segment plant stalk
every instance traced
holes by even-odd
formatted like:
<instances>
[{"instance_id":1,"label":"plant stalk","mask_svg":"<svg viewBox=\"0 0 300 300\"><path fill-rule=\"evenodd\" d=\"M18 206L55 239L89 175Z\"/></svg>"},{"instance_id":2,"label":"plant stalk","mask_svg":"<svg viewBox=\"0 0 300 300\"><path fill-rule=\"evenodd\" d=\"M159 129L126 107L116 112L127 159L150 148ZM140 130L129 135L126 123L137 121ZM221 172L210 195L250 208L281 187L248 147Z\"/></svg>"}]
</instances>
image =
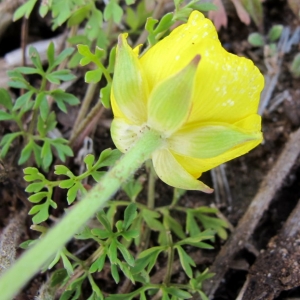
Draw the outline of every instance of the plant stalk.
<instances>
[{"instance_id":1,"label":"plant stalk","mask_svg":"<svg viewBox=\"0 0 300 300\"><path fill-rule=\"evenodd\" d=\"M154 169L152 161L150 162L149 163L149 168L148 183L147 202L147 207L152 210L154 209L155 205L155 185L157 176ZM142 249L139 250L141 251L149 247L150 236L151 232L150 228L147 225L145 228L145 232L143 237L141 245L142 245ZM144 223L145 225L145 220Z\"/></svg>"},{"instance_id":2,"label":"plant stalk","mask_svg":"<svg viewBox=\"0 0 300 300\"><path fill-rule=\"evenodd\" d=\"M115 165L110 171L108 171L101 181L95 185L93 189L65 215L59 223L52 229L35 245L21 256L18 261L0 277L0 282L1 300L11 300L30 279L65 245L96 212L103 208L106 203L117 191L123 182L141 166L151 155L155 150L162 146L163 141L158 132L147 129L135 144Z\"/></svg>"},{"instance_id":3,"label":"plant stalk","mask_svg":"<svg viewBox=\"0 0 300 300\"><path fill-rule=\"evenodd\" d=\"M167 269L166 274L164 280L164 285L165 283L167 287L168 286L171 280L172 273L174 261L174 249L173 244L172 235L170 231L169 231L165 234L167 234L168 247L168 254Z\"/></svg>"}]
</instances>

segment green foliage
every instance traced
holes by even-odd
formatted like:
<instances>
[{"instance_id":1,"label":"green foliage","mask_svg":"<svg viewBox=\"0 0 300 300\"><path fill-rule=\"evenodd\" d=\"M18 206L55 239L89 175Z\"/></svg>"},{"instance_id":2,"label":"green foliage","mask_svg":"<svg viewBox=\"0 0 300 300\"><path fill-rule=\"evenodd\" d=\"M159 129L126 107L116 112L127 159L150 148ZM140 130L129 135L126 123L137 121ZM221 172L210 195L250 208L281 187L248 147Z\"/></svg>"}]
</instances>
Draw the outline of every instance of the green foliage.
<instances>
[{"instance_id":1,"label":"green foliage","mask_svg":"<svg viewBox=\"0 0 300 300\"><path fill-rule=\"evenodd\" d=\"M129 181L124 184L122 188L127 195L133 203L134 202L135 202L137 197L140 193L142 191L143 187L142 183L138 180L136 180L133 178L132 177Z\"/></svg>"},{"instance_id":2,"label":"green foliage","mask_svg":"<svg viewBox=\"0 0 300 300\"><path fill-rule=\"evenodd\" d=\"M255 23L257 27L261 27L262 26L263 18L263 10L262 1L258 0L242 0L241 2L246 10L250 15L252 19Z\"/></svg>"},{"instance_id":3,"label":"green foliage","mask_svg":"<svg viewBox=\"0 0 300 300\"><path fill-rule=\"evenodd\" d=\"M282 33L283 29L283 25L275 25L269 30L268 34L268 38L270 42L274 42L278 40L280 37Z\"/></svg>"},{"instance_id":4,"label":"green foliage","mask_svg":"<svg viewBox=\"0 0 300 300\"><path fill-rule=\"evenodd\" d=\"M168 31L173 24L175 23L175 19L173 17L173 13L169 13L165 15L164 15L160 21L158 23L158 20L152 18L148 18L145 27L148 32L149 32L148 41L150 45L154 45L164 33Z\"/></svg>"},{"instance_id":5,"label":"green foliage","mask_svg":"<svg viewBox=\"0 0 300 300\"><path fill-rule=\"evenodd\" d=\"M144 1L140 1L135 10L132 8L128 6L126 9L125 22L129 27L130 28L129 33L139 33L141 28L145 23L147 19L147 18L151 16L151 12L147 11L146 7L146 3Z\"/></svg>"},{"instance_id":6,"label":"green foliage","mask_svg":"<svg viewBox=\"0 0 300 300\"><path fill-rule=\"evenodd\" d=\"M114 23L120 24L123 14L123 7L120 5L118 0L107 1L103 11L100 10L96 4L96 0L78 0L80 1L68 0L64 1L58 0L51 0L47 1L41 1L39 8L39 14L44 18L50 11L52 15L52 29L54 30L65 23L69 27L75 27L83 24L83 34L75 34L68 39L72 45L83 44L90 46L95 42L96 46L102 48L106 54L110 37L108 37L103 27L103 22L105 21L110 23L110 25ZM37 0L29 0L18 8L14 15L14 21L24 16L28 19ZM81 57L78 53L74 54L69 63L69 67L72 68L77 66ZM94 73L96 77L92 76L92 78L89 82L98 82L101 78L100 71ZM145 17L142 13L143 5L140 8L140 24L142 25ZM135 1L128 1L126 3L134 4Z\"/></svg>"},{"instance_id":7,"label":"green foliage","mask_svg":"<svg viewBox=\"0 0 300 300\"><path fill-rule=\"evenodd\" d=\"M155 44L169 32L172 25L178 20L186 22L189 16L193 10L197 10L205 12L211 10L217 10L217 8L214 4L205 2L201 2L200 0L192 0L187 3L188 4L182 5L185 2L182 0L174 0L175 7L175 11L171 13L168 13L163 16L160 21L151 17L148 18L146 22L145 28L148 32L148 42L151 47Z\"/></svg>"},{"instance_id":8,"label":"green foliage","mask_svg":"<svg viewBox=\"0 0 300 300\"><path fill-rule=\"evenodd\" d=\"M18 97L14 103L7 91L1 88L0 95L2 99L0 103L7 111L0 112L0 121L10 120L15 121L19 128L18 132L5 134L0 143L0 157L4 158L13 142L19 137L23 137L24 146L18 161L20 165L26 163L32 155L37 165L47 171L53 160L53 150L56 151L58 157L64 162L67 156L72 156L73 152L68 145L68 141L62 138L51 138L47 135L57 126L56 117L54 112L50 112L50 108L48 102L48 98L52 97L60 110L67 113L67 109L66 105L75 105L80 102L75 96L60 89L50 90L46 90L47 82L58 84L64 81L72 80L76 78L69 70L63 70L55 71L55 68L68 57L72 54L73 48L67 48L61 52L58 56L55 56L54 44L50 43L47 51L48 65L46 70L43 68L39 54L35 48L30 47L29 52L34 67L18 67L8 73L10 80L9 84L11 87L24 90L24 94ZM26 77L34 74L41 77L41 84L39 89L30 84ZM24 127L23 122L24 115L30 111L33 115L28 130Z\"/></svg>"},{"instance_id":9,"label":"green foliage","mask_svg":"<svg viewBox=\"0 0 300 300\"><path fill-rule=\"evenodd\" d=\"M266 38L264 38L260 33L254 32L256 33L251 33L248 37L248 42L253 46L258 47L262 47L266 44L269 44L269 46L275 48L274 50L276 53L276 45L273 43L275 42L279 39L281 35L283 30L283 26L281 25L276 25L272 26L268 33Z\"/></svg>"},{"instance_id":10,"label":"green foliage","mask_svg":"<svg viewBox=\"0 0 300 300\"><path fill-rule=\"evenodd\" d=\"M94 163L95 159L93 155L87 155L84 160L86 167L86 172L76 177L66 166L62 165L55 166L55 171L53 172L57 175L63 175L68 178L57 181L48 181L43 174L39 172L37 168L29 167L24 169L24 178L29 184L26 189L28 193L35 193L28 198L30 202L35 204L28 213L35 216L32 218L34 224L38 224L45 221L49 218L49 207L57 208L57 204L53 200L53 191L56 186L63 189L68 189L67 196L67 201L69 205L73 203L77 197L78 193L85 194L86 190L81 181L90 176L96 181L100 180L104 173L103 171L100 171L101 168L113 165L120 156L120 152L117 150L113 150L107 149L102 152L98 160Z\"/></svg>"},{"instance_id":11,"label":"green foliage","mask_svg":"<svg viewBox=\"0 0 300 300\"><path fill-rule=\"evenodd\" d=\"M212 229L217 233L219 237L223 239L227 239L227 233L225 229L228 228L228 224L223 220L213 216L207 215L210 214L216 214L218 209L206 207L199 207L201 208L192 209L188 209L187 212L186 228L186 232L190 233L191 236L196 236L201 230L197 222L197 221L202 225L204 229Z\"/></svg>"},{"instance_id":12,"label":"green foliage","mask_svg":"<svg viewBox=\"0 0 300 300\"><path fill-rule=\"evenodd\" d=\"M260 47L264 46L264 39L262 35L256 32L255 33L251 33L248 37L248 42L253 46Z\"/></svg>"},{"instance_id":13,"label":"green foliage","mask_svg":"<svg viewBox=\"0 0 300 300\"><path fill-rule=\"evenodd\" d=\"M192 0L187 3L186 4L184 0L174 0L175 8L174 16L174 20L180 20L186 22L190 14L193 10L198 10L204 12L205 12L218 9L215 5L209 2L205 2L200 0ZM186 5L181 5L184 4Z\"/></svg>"},{"instance_id":14,"label":"green foliage","mask_svg":"<svg viewBox=\"0 0 300 300\"><path fill-rule=\"evenodd\" d=\"M105 21L112 20L116 23L119 24L121 21L123 15L123 11L117 0L112 0L110 1L109 1L105 8L104 13L104 17Z\"/></svg>"},{"instance_id":15,"label":"green foliage","mask_svg":"<svg viewBox=\"0 0 300 300\"><path fill-rule=\"evenodd\" d=\"M52 29L54 30L66 22L68 27L78 25L85 20L89 20L88 21L85 26L85 34L90 37L94 36L95 38L97 30L102 29L103 18L102 13L95 5L95 1L85 0L81 0L77 1L69 0L64 1L56 0L49 1L42 1L39 8L39 13L43 18L50 10L52 13ZM30 0L21 5L17 10L14 15L14 20L17 20L24 16L27 18L29 17L37 0ZM116 7L111 8L113 9L108 8L113 14ZM104 9L107 10L107 7Z\"/></svg>"},{"instance_id":16,"label":"green foliage","mask_svg":"<svg viewBox=\"0 0 300 300\"><path fill-rule=\"evenodd\" d=\"M146 294L159 292L171 299L189 299L193 293L198 293L202 299L207 299L202 290L202 282L213 275L206 270L199 274L195 270L196 265L187 249L191 247L197 247L203 249L212 249L211 243L216 232L223 237L227 223L207 214L213 214L218 211L212 208L202 207L193 209L182 207L177 204L184 191L175 189L173 201L170 206L150 209L143 205L135 202L142 189L140 178L132 179L123 188L131 201L116 200L109 202L107 208L97 213L98 226L85 226L74 238L81 240L93 240L99 247L89 259L82 261L64 248L57 253L45 268L53 268L60 260L63 264L65 272L61 270L53 273L51 287L58 287L66 284L65 291L59 299L78 299L81 294L83 282L89 282L92 289L91 299L119 299L120 295L111 295L105 298L93 279L92 274L103 271L105 265L109 264L111 275L116 284L125 276L134 284L138 282L143 286L128 294L122 294L123 298L132 299L138 296L145 300ZM35 168L26 168L24 178L29 184L26 191L33 193L28 200L35 204L29 214L34 214L33 223L40 223L47 220L49 216L49 207L56 208L56 204L52 199L54 188L68 189L67 200L70 205L75 199L78 192L85 193L82 181L91 175L97 181L105 172L99 169L113 165L120 156L119 151L107 149L101 153L100 157L96 162L93 155L87 155L84 160L87 171L76 177L65 165L55 166L55 174L67 177L57 181L49 181ZM190 281L185 285L178 286L174 283L168 285L162 284L151 284L150 273L158 263L158 258L170 252L176 254L183 269ZM151 230L159 232L158 245L142 250L136 258L130 250L134 244L136 247L142 247L142 236L146 225ZM179 220L173 216L173 212L185 213L187 227L185 231ZM116 216L122 207L125 207L122 219L117 221ZM82 275L75 280L70 280L75 271ZM30 247L34 241L29 241L22 247ZM38 225L42 234L46 233L42 226ZM168 237L170 230L173 236L171 241ZM173 239L178 241L172 242Z\"/></svg>"},{"instance_id":17,"label":"green foliage","mask_svg":"<svg viewBox=\"0 0 300 300\"><path fill-rule=\"evenodd\" d=\"M13 19L15 21L19 19L24 16L28 19L37 1L38 0L30 0L26 2L23 5L18 8L14 14Z\"/></svg>"},{"instance_id":18,"label":"green foliage","mask_svg":"<svg viewBox=\"0 0 300 300\"><path fill-rule=\"evenodd\" d=\"M96 65L96 69L87 72L85 76L85 81L89 83L96 83L100 81L103 74L107 81L107 85L100 90L100 95L102 103L106 108L110 108L110 104L111 82L112 80L110 75L113 71L113 68L115 60L115 48L112 48L110 52L109 59L108 67L106 69L100 60L106 57L105 51L102 49L96 46L95 53L93 54L88 46L79 44L77 46L78 52L82 57L80 61L80 65L83 66L90 64L92 61Z\"/></svg>"}]
</instances>

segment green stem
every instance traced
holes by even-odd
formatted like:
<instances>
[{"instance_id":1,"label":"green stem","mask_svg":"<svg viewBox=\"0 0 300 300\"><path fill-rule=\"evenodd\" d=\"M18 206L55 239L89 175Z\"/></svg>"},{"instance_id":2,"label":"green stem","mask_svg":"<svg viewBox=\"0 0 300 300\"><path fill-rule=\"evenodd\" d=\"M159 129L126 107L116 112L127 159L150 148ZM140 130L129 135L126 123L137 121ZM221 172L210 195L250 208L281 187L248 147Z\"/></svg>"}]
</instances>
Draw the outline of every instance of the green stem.
<instances>
[{"instance_id":1,"label":"green stem","mask_svg":"<svg viewBox=\"0 0 300 300\"><path fill-rule=\"evenodd\" d=\"M34 131L36 126L37 119L39 114L39 109L38 107L34 109L33 112L32 118L30 123L28 132L33 136L34 135ZM40 93L46 90L47 79L45 78L46 74L43 74L41 85L41 86L38 92L36 92L36 98L39 92Z\"/></svg>"},{"instance_id":2,"label":"green stem","mask_svg":"<svg viewBox=\"0 0 300 300\"><path fill-rule=\"evenodd\" d=\"M36 122L38 115L38 109L39 108L35 109L34 108L32 118L30 123L28 131L31 137L32 136L34 135L34 131Z\"/></svg>"},{"instance_id":3,"label":"green stem","mask_svg":"<svg viewBox=\"0 0 300 300\"><path fill-rule=\"evenodd\" d=\"M152 210L154 209L155 205L155 190L156 174L153 165L152 161L150 161L149 164L149 171L148 184L147 203L147 207ZM149 245L151 231L149 227L147 226L146 226L143 240L142 241L142 249L148 249Z\"/></svg>"},{"instance_id":4,"label":"green stem","mask_svg":"<svg viewBox=\"0 0 300 300\"><path fill-rule=\"evenodd\" d=\"M21 120L22 117L20 117L20 114L14 114L15 118L14 119L18 126L21 132L22 130L23 134L24 136L26 133L25 129L24 128L23 124Z\"/></svg>"},{"instance_id":5,"label":"green stem","mask_svg":"<svg viewBox=\"0 0 300 300\"><path fill-rule=\"evenodd\" d=\"M65 243L69 241L90 218L105 205L105 204L116 192L124 181L140 167L142 163L149 159L153 151L161 147L163 142L160 136L157 132L150 130L146 130L139 140L136 143L115 165L91 191L67 213L57 225L46 234L44 238L27 251L22 256L11 268L6 271L0 279L1 300L11 300L18 292L46 263Z\"/></svg>"},{"instance_id":6,"label":"green stem","mask_svg":"<svg viewBox=\"0 0 300 300\"><path fill-rule=\"evenodd\" d=\"M165 283L167 287L168 286L170 282L173 268L174 258L174 249L173 244L172 235L170 231L169 231L165 234L167 235L168 249L168 255L167 268L166 275L164 280L164 284Z\"/></svg>"},{"instance_id":7,"label":"green stem","mask_svg":"<svg viewBox=\"0 0 300 300\"><path fill-rule=\"evenodd\" d=\"M123 206L127 207L128 205L128 201L116 200L114 200L114 201L109 201L108 204L112 204L112 202L113 202L114 205L119 206ZM135 202L135 203L140 210L145 209L149 208L148 207L148 206L141 203Z\"/></svg>"},{"instance_id":8,"label":"green stem","mask_svg":"<svg viewBox=\"0 0 300 300\"><path fill-rule=\"evenodd\" d=\"M100 246L90 257L81 264L74 270L74 274L71 277L65 284L65 285L60 287L57 291L56 294L57 296L61 294L65 289L67 287L71 285L76 279L80 277L81 277L86 271L88 275L89 278L90 274L87 271L90 266L91 266L93 262L97 260L102 254L103 256L104 247Z\"/></svg>"},{"instance_id":9,"label":"green stem","mask_svg":"<svg viewBox=\"0 0 300 300\"><path fill-rule=\"evenodd\" d=\"M102 70L104 76L107 82L110 83L112 82L112 79L108 71L100 61L94 61L98 67Z\"/></svg>"},{"instance_id":10,"label":"green stem","mask_svg":"<svg viewBox=\"0 0 300 300\"><path fill-rule=\"evenodd\" d=\"M69 258L73 260L75 262L80 263L78 264L83 265L83 261L81 260L71 253L65 248L64 250L64 254Z\"/></svg>"},{"instance_id":11,"label":"green stem","mask_svg":"<svg viewBox=\"0 0 300 300\"><path fill-rule=\"evenodd\" d=\"M148 186L147 203L148 208L152 210L155 206L155 190L156 174L153 165L152 161L150 161L149 164L149 171Z\"/></svg>"}]
</instances>

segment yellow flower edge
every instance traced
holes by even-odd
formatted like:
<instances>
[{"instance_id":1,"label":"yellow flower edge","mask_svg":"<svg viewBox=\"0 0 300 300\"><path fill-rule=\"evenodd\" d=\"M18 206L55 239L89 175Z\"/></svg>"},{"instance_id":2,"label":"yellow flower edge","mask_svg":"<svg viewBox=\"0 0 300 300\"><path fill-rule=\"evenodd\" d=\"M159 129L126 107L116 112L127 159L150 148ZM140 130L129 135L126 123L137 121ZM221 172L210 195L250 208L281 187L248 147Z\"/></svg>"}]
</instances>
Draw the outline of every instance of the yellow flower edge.
<instances>
[{"instance_id":1,"label":"yellow flower edge","mask_svg":"<svg viewBox=\"0 0 300 300\"><path fill-rule=\"evenodd\" d=\"M120 35L117 50L116 65L111 98L114 117L111 129L111 134L117 148L126 153L135 143L147 128L157 130L164 142L152 155L154 167L161 180L170 185L179 188L212 192L210 188L197 179L202 173L236 157L241 156L260 144L262 139L261 126L261 118L257 113L260 95L264 82L263 76L251 60L228 53L220 44L214 25L199 12L195 11L190 14L188 22L174 29L172 33L147 51L142 57L138 57L138 51L127 44L126 34Z\"/></svg>"}]
</instances>

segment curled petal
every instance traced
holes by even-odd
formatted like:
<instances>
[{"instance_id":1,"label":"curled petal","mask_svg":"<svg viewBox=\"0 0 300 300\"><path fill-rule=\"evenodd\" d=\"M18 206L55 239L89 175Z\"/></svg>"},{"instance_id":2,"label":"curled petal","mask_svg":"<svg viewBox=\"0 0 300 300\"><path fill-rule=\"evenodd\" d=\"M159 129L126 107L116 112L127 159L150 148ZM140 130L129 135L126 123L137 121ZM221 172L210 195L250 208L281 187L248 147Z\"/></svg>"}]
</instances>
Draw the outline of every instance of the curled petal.
<instances>
[{"instance_id":1,"label":"curled petal","mask_svg":"<svg viewBox=\"0 0 300 300\"><path fill-rule=\"evenodd\" d=\"M146 106L149 93L147 81L137 55L127 43L126 38L126 34L119 35L117 50L114 77L112 88L112 107L115 115L124 115L132 124L141 124L145 122L147 117Z\"/></svg>"},{"instance_id":2,"label":"curled petal","mask_svg":"<svg viewBox=\"0 0 300 300\"><path fill-rule=\"evenodd\" d=\"M192 103L192 98L194 87L194 80L200 57L196 56L187 66L178 73L168 78L157 86L154 89L150 96L148 104L148 124L151 128L164 133L164 136L169 136L186 122L190 112Z\"/></svg>"},{"instance_id":3,"label":"curled petal","mask_svg":"<svg viewBox=\"0 0 300 300\"><path fill-rule=\"evenodd\" d=\"M252 143L253 141L258 144L262 139L262 135L260 131L252 132L242 131L239 127L224 123L213 123L207 124L203 123L201 124L195 123L192 125L186 126L171 136L168 140L168 148L177 154L202 159L213 158L221 155L232 149L236 149L237 150L246 143Z\"/></svg>"},{"instance_id":4,"label":"curled petal","mask_svg":"<svg viewBox=\"0 0 300 300\"><path fill-rule=\"evenodd\" d=\"M199 181L190 174L179 164L171 153L168 149L161 149L154 152L153 157L153 164L156 172L159 178L166 183L174 187L189 190L199 190L205 192L210 193L214 191L203 183L204 182Z\"/></svg>"},{"instance_id":5,"label":"curled petal","mask_svg":"<svg viewBox=\"0 0 300 300\"><path fill-rule=\"evenodd\" d=\"M132 146L136 141L141 134L141 126L135 125L128 123L123 119L119 118L114 118L111 125L111 136L116 147L123 153L127 152Z\"/></svg>"}]
</instances>

